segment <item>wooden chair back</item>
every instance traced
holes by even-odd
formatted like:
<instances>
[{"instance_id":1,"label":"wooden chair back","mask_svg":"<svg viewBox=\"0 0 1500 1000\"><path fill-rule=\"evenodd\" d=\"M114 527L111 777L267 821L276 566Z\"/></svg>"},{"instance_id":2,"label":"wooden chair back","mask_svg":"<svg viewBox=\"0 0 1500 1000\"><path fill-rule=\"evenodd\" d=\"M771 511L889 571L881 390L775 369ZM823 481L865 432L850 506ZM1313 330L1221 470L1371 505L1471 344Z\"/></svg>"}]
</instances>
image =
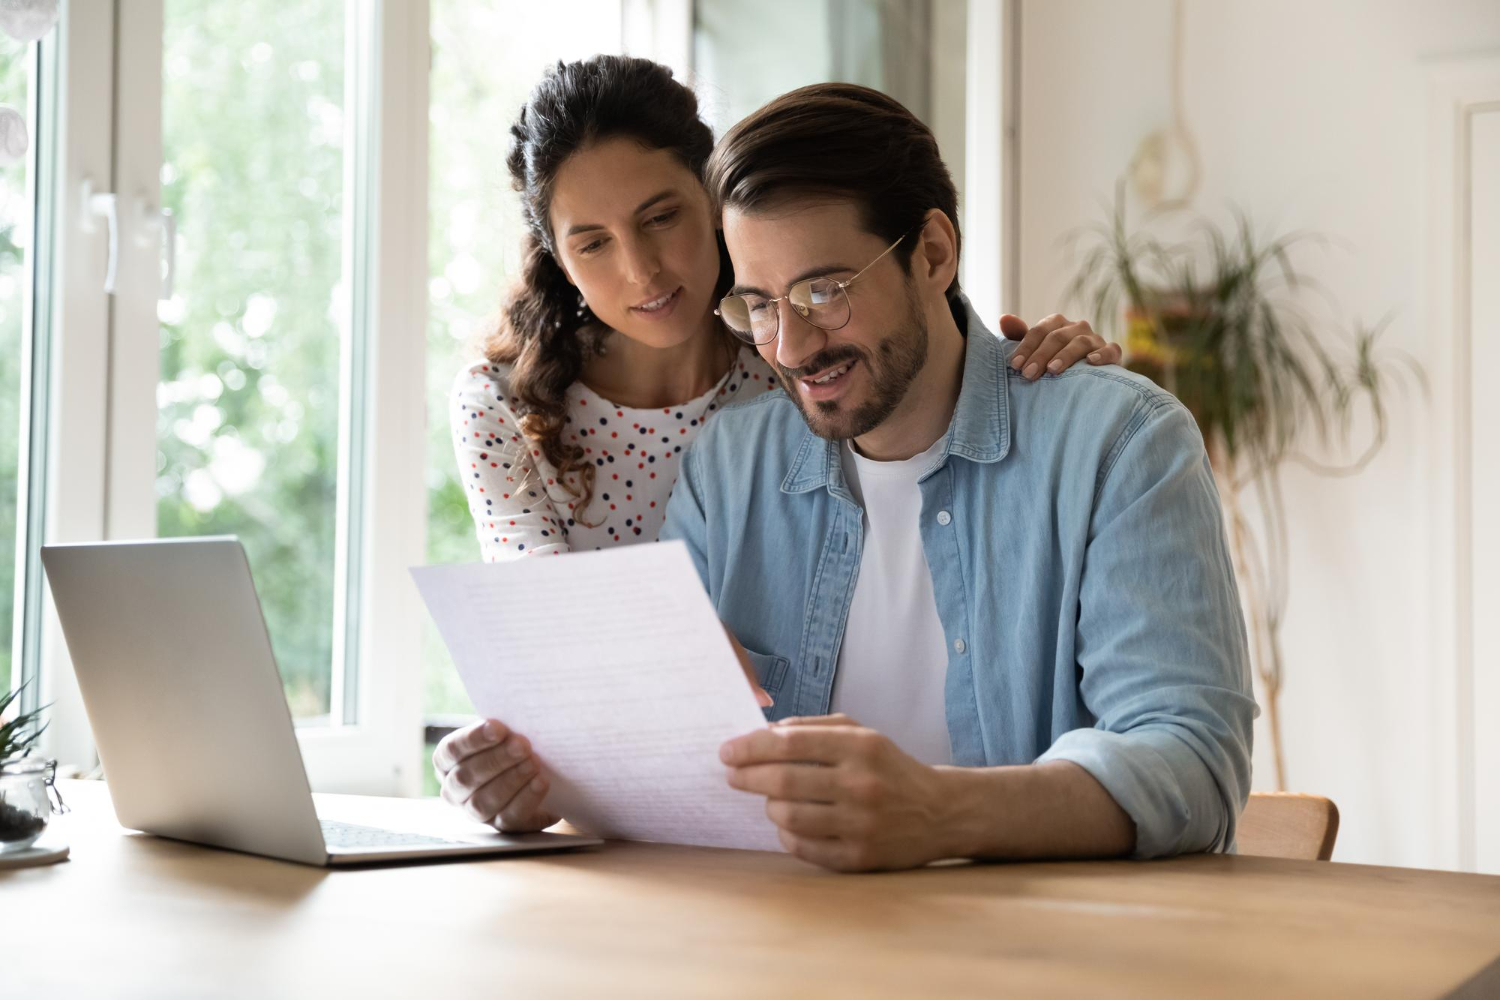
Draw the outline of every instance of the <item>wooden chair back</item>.
<instances>
[{"instance_id":1,"label":"wooden chair back","mask_svg":"<svg viewBox=\"0 0 1500 1000\"><path fill-rule=\"evenodd\" d=\"M1252 793L1239 821L1236 837L1237 853L1300 860L1330 860L1339 826L1339 813L1333 801L1320 796L1290 793Z\"/></svg>"}]
</instances>

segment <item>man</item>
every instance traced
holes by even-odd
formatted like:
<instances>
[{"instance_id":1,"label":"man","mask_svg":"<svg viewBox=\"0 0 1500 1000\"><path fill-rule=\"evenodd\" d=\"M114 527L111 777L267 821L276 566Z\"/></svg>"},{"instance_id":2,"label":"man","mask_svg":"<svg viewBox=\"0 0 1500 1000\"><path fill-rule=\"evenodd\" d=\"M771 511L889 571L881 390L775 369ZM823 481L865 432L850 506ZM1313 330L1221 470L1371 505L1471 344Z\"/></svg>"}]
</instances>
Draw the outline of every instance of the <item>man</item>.
<instances>
[{"instance_id":1,"label":"man","mask_svg":"<svg viewBox=\"0 0 1500 1000\"><path fill-rule=\"evenodd\" d=\"M1148 381L1115 368L1076 367L1034 386L1017 371L1012 347L986 331L957 289L960 241L954 188L929 130L889 97L857 86L824 83L786 94L732 128L709 161L707 185L720 206L737 282L721 314L778 371L784 390L726 410L685 459L662 536L684 540L721 616L746 649L780 723L729 742L722 752L732 786L763 797L788 851L841 871L904 868L947 857L1153 856L1229 848L1248 793L1253 716L1245 637L1213 480L1198 431L1184 407Z\"/></svg>"}]
</instances>

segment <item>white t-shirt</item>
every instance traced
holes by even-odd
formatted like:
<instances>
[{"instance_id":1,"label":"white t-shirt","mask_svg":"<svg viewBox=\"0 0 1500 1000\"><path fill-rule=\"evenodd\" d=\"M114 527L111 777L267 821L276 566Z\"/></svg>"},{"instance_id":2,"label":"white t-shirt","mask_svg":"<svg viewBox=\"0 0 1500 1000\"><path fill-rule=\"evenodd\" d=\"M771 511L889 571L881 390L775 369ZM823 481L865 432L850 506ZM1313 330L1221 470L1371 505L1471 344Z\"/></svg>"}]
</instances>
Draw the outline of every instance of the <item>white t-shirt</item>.
<instances>
[{"instance_id":1,"label":"white t-shirt","mask_svg":"<svg viewBox=\"0 0 1500 1000\"><path fill-rule=\"evenodd\" d=\"M847 441L842 449L842 465L850 490L864 507L862 556L835 674L831 708L885 734L910 756L929 765L952 763L944 695L948 658L945 635L936 608L934 589L918 529L922 503L917 478L932 462L943 443L941 438L930 450L905 461L877 462L857 454Z\"/></svg>"},{"instance_id":2,"label":"white t-shirt","mask_svg":"<svg viewBox=\"0 0 1500 1000\"><path fill-rule=\"evenodd\" d=\"M510 367L479 360L460 370L450 394L451 422L458 468L485 561L598 549L621 544L655 541L664 522L666 503L678 474L682 456L712 415L729 404L753 397L775 385L773 373L753 349L745 346L721 381L700 397L677 406L655 409L618 407L577 381L566 392L567 417L562 440L584 447L586 460L595 463L594 496L580 521L575 516L576 498L563 486L554 466L521 433L515 409L520 401L510 392Z\"/></svg>"}]
</instances>

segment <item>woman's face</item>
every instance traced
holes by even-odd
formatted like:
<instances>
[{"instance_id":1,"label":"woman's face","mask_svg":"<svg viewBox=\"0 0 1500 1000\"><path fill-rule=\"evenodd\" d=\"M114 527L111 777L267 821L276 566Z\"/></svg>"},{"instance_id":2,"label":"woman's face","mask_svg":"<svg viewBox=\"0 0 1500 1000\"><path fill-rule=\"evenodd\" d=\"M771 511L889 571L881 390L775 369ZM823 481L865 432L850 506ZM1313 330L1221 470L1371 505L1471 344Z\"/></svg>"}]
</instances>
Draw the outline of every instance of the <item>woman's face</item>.
<instances>
[{"instance_id":1,"label":"woman's face","mask_svg":"<svg viewBox=\"0 0 1500 1000\"><path fill-rule=\"evenodd\" d=\"M720 263L716 234L706 191L695 175L671 151L647 149L630 138L613 138L587 146L566 160L555 177L550 219L559 262L598 320L641 344L661 348L678 346L710 327Z\"/></svg>"}]
</instances>

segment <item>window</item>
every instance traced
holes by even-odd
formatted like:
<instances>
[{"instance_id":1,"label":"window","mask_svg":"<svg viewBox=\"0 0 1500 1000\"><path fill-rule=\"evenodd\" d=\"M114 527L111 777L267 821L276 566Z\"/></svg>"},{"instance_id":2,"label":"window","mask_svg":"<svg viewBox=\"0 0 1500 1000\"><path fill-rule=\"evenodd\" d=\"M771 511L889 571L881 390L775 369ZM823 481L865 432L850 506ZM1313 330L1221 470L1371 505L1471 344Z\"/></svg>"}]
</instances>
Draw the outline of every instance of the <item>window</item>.
<instances>
[{"instance_id":1,"label":"window","mask_svg":"<svg viewBox=\"0 0 1500 1000\"><path fill-rule=\"evenodd\" d=\"M27 684L21 707L33 709L43 700L36 669L40 614L40 573L38 547L41 534L45 461L46 401L50 274L52 185L48 172L52 166L55 33L27 44L0 33L0 133L4 156L0 160L0 693Z\"/></svg>"},{"instance_id":2,"label":"window","mask_svg":"<svg viewBox=\"0 0 1500 1000\"><path fill-rule=\"evenodd\" d=\"M798 87L821 81L845 81L872 87L895 97L933 130L963 202L965 153L965 103L968 0L771 0L751 5L728 0L694 0L693 54L696 83L703 109L717 135L771 99Z\"/></svg>"},{"instance_id":3,"label":"window","mask_svg":"<svg viewBox=\"0 0 1500 1000\"><path fill-rule=\"evenodd\" d=\"M29 197L30 156L24 153L0 164L0 692L10 691L18 665L13 656L17 602L16 569L18 544L25 538L18 521L22 483L21 443L26 424L22 411L23 361L29 293L27 278L29 248L32 243L32 203ZM8 120L0 124L8 146L17 120L26 121L32 87L30 46L0 34L0 111Z\"/></svg>"},{"instance_id":4,"label":"window","mask_svg":"<svg viewBox=\"0 0 1500 1000\"><path fill-rule=\"evenodd\" d=\"M92 37L89 55L114 59L95 73L112 91L83 109L112 109L103 123L68 132L102 147L119 201L118 275L108 312L87 326L104 331L107 391L105 476L97 520L72 529L76 538L236 534L245 545L311 783L319 790L395 795L415 790L420 739L420 606L405 570L423 559L420 307L426 252L413 220L425 218L425 166L410 149L425 149L426 69L425 2L285 4L256 0L231 7L202 0L146 0L107 6L107 17L71 17L69 32Z\"/></svg>"},{"instance_id":5,"label":"window","mask_svg":"<svg viewBox=\"0 0 1500 1000\"><path fill-rule=\"evenodd\" d=\"M161 197L177 223L176 285L159 305L161 368L158 390L157 526L160 536L236 534L246 547L293 716L300 721L328 721L333 707L341 349L351 293L345 269L345 11L339 3L289 4L258 0L229 4L207 0L165 0L163 41Z\"/></svg>"},{"instance_id":6,"label":"window","mask_svg":"<svg viewBox=\"0 0 1500 1000\"><path fill-rule=\"evenodd\" d=\"M694 7L694 67L711 121L718 133L778 95L807 84L829 80L853 82L879 89L899 100L935 130L956 112L960 147L952 150L939 133L947 160L961 163L966 0L768 0L750 6L729 0L696 0Z\"/></svg>"}]
</instances>

